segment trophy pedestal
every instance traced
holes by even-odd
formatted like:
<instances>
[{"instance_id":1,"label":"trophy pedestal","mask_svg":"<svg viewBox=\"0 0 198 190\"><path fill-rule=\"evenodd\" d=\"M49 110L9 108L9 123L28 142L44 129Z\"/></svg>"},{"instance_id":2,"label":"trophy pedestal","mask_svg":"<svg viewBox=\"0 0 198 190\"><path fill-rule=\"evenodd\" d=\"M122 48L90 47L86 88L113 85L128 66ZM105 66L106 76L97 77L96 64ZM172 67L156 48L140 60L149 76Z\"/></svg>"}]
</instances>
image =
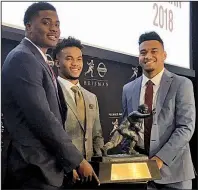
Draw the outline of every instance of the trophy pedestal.
<instances>
[{"instance_id":1,"label":"trophy pedestal","mask_svg":"<svg viewBox=\"0 0 198 190\"><path fill-rule=\"evenodd\" d=\"M133 155L119 154L117 155L109 155L105 157L92 157L92 159L91 163L101 183L101 188L109 188L113 189L114 188L121 189L125 187L126 185L130 185L132 189L138 189L136 188L142 189L146 189L147 183L149 181L151 181L161 179L160 172L156 163L157 162L153 160L149 160L147 156L141 154L132 156Z\"/></svg>"}]
</instances>

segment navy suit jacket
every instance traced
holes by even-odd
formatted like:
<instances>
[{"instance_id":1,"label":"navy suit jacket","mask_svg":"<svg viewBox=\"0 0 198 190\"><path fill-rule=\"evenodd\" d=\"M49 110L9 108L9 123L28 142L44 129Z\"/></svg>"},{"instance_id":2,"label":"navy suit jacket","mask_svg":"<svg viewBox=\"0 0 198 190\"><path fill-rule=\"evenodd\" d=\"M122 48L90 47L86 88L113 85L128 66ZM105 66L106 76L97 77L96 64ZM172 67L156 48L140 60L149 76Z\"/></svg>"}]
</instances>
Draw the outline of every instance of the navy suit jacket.
<instances>
[{"instance_id":1,"label":"navy suit jacket","mask_svg":"<svg viewBox=\"0 0 198 190\"><path fill-rule=\"evenodd\" d=\"M64 172L70 172L79 165L83 158L81 154L73 144L70 138L63 127L63 120L60 114L65 115L62 111L57 89L54 85L51 72L37 48L30 42L25 39L23 39L21 43L8 54L2 69L2 109L4 116L4 121L12 141L11 151L8 164L9 166L8 170L17 181L24 181L30 178L35 178L43 181L44 183L55 186L61 186L63 181Z\"/></svg>"},{"instance_id":2,"label":"navy suit jacket","mask_svg":"<svg viewBox=\"0 0 198 190\"><path fill-rule=\"evenodd\" d=\"M159 91L156 104L156 113L153 117L153 123L151 131L150 150L149 157L158 156L164 162L163 166L160 170L162 178L161 180L158 180L155 182L165 184L179 182L187 180L194 178L194 170L190 152L189 142L193 134L195 127L195 103L194 98L193 87L192 82L188 79L184 77L174 74L165 69L160 84ZM127 116L133 111L138 110L141 88L142 76L127 84L123 88L123 95L122 99L123 109L123 117Z\"/></svg>"}]
</instances>

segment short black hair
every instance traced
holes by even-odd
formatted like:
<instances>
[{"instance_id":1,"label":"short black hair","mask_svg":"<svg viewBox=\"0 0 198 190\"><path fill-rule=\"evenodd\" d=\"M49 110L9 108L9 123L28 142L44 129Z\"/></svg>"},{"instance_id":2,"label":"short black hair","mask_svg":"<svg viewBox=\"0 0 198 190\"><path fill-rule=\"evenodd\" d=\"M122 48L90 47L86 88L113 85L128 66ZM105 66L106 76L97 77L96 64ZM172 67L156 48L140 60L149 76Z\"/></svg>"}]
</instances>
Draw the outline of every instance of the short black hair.
<instances>
[{"instance_id":1,"label":"short black hair","mask_svg":"<svg viewBox=\"0 0 198 190\"><path fill-rule=\"evenodd\" d=\"M55 7L49 3L45 2L36 2L38 3L34 3L28 7L25 13L23 23L24 21L24 25L25 25L31 21L33 17L37 15L39 11L49 10L54 11L56 11Z\"/></svg>"},{"instance_id":2,"label":"short black hair","mask_svg":"<svg viewBox=\"0 0 198 190\"><path fill-rule=\"evenodd\" d=\"M138 44L139 42L139 46L142 42L151 40L155 40L161 43L164 48L164 43L160 36L154 31L150 31L152 32L148 32L143 34L139 37L139 40Z\"/></svg>"},{"instance_id":3,"label":"short black hair","mask_svg":"<svg viewBox=\"0 0 198 190\"><path fill-rule=\"evenodd\" d=\"M53 50L53 56L54 60L56 59L56 55L63 49L67 47L76 47L80 49L81 51L84 47L81 42L81 41L73 37L69 36L68 38L65 38L60 41Z\"/></svg>"}]
</instances>

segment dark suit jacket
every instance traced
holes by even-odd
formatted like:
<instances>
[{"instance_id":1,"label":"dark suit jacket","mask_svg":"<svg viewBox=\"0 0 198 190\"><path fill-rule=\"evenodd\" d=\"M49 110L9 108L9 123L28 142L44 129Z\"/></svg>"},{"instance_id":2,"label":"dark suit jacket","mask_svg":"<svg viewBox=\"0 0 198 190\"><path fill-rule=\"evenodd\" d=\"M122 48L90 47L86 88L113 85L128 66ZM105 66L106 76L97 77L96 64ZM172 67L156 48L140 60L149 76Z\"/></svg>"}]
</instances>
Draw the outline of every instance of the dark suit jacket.
<instances>
[{"instance_id":1,"label":"dark suit jacket","mask_svg":"<svg viewBox=\"0 0 198 190\"><path fill-rule=\"evenodd\" d=\"M70 138L64 130L61 115L61 109L57 91L53 82L51 73L41 54L36 47L24 38L21 43L14 49L10 52L6 59L2 69L2 109L4 116L6 126L12 141L12 145L9 160L9 171L15 179L22 183L30 178L36 178L43 181L44 183L55 186L61 186L63 181L64 173L63 171L70 172L79 165L83 158L81 154L72 143Z\"/></svg>"}]
</instances>

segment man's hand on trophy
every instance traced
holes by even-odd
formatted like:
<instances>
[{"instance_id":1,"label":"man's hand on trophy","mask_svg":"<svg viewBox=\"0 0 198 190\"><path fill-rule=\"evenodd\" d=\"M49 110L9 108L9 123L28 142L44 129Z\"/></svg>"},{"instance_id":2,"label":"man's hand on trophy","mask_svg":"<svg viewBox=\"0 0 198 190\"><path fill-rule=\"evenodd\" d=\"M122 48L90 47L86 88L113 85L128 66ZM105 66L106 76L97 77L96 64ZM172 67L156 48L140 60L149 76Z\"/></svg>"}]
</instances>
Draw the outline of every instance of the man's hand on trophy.
<instances>
[{"instance_id":1,"label":"man's hand on trophy","mask_svg":"<svg viewBox=\"0 0 198 190\"><path fill-rule=\"evenodd\" d=\"M163 165L163 162L159 157L155 156L151 158L151 160L155 160L159 169L161 169Z\"/></svg>"},{"instance_id":2,"label":"man's hand on trophy","mask_svg":"<svg viewBox=\"0 0 198 190\"><path fill-rule=\"evenodd\" d=\"M75 183L78 181L80 181L80 178L76 170L73 170L73 177L72 182Z\"/></svg>"},{"instance_id":3,"label":"man's hand on trophy","mask_svg":"<svg viewBox=\"0 0 198 190\"><path fill-rule=\"evenodd\" d=\"M92 177L94 177L98 184L99 186L100 184L100 182L91 165L84 159L83 160L80 164L80 165L77 170L77 171L80 175L80 177L82 181L82 182L87 181L92 181Z\"/></svg>"}]
</instances>

